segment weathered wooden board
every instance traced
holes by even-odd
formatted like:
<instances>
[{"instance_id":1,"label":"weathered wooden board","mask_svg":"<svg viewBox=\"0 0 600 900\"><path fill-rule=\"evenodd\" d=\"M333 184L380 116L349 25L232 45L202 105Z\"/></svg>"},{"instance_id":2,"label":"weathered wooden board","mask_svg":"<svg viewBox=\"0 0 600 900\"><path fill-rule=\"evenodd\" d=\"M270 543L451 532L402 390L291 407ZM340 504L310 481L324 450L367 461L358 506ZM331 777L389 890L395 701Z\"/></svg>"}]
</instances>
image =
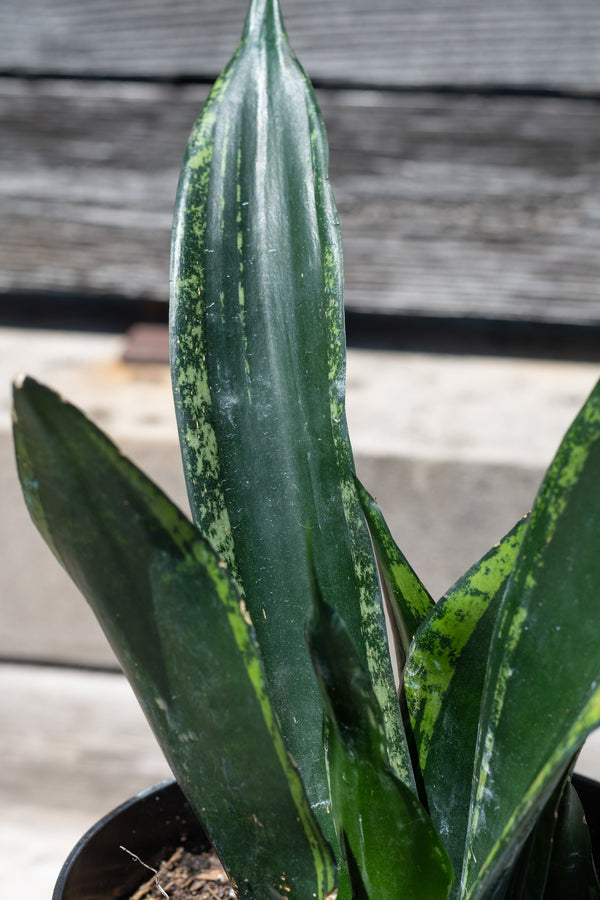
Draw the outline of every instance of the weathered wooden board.
<instances>
[{"instance_id":1,"label":"weathered wooden board","mask_svg":"<svg viewBox=\"0 0 600 900\"><path fill-rule=\"evenodd\" d=\"M595 0L506 0L502 3L482 0L432 0L424 4L413 0L327 0L281 0L291 41L312 78L346 83L404 85L443 84L449 85L488 84L548 86L590 91L600 88L600 4ZM29 0L22 2L3 0L0 4L0 65L4 71L174 77L215 75L229 58L239 36L248 0L127 0L126 4L117 0Z\"/></svg>"},{"instance_id":2,"label":"weathered wooden board","mask_svg":"<svg viewBox=\"0 0 600 900\"><path fill-rule=\"evenodd\" d=\"M318 94L328 128L331 147L331 176L339 207L345 246L346 298L350 309L434 315L600 324L600 100L552 97L456 95L386 91L321 90ZM0 294L49 290L69 294L111 295L166 300L171 213L179 165L186 137L208 89L204 86L122 82L0 78Z\"/></svg>"}]
</instances>

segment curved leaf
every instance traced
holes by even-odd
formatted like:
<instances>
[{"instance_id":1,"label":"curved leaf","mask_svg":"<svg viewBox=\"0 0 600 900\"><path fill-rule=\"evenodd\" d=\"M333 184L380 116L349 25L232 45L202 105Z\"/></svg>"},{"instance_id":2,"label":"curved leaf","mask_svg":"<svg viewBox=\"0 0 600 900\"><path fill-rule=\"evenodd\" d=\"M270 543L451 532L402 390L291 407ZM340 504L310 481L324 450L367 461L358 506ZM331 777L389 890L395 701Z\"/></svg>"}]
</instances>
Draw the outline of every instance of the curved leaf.
<instances>
[{"instance_id":1,"label":"curved leaf","mask_svg":"<svg viewBox=\"0 0 600 900\"><path fill-rule=\"evenodd\" d=\"M569 778L561 798L553 841L553 850L550 861L546 889L542 900L563 900L568 897L577 898L581 900L598 900L600 896L600 888L592 857L592 846L583 808L577 792Z\"/></svg>"},{"instance_id":2,"label":"curved leaf","mask_svg":"<svg viewBox=\"0 0 600 900\"><path fill-rule=\"evenodd\" d=\"M502 603L491 645L488 672L482 706L468 836L463 868L462 889L464 898L478 896L499 870L508 864L516 849L515 837L528 829L560 779L562 772L589 732L600 722L600 633L592 626L600 612L600 382L569 430L543 482Z\"/></svg>"},{"instance_id":3,"label":"curved leaf","mask_svg":"<svg viewBox=\"0 0 600 900\"><path fill-rule=\"evenodd\" d=\"M535 826L516 867L516 871L505 900L563 900L570 897L579 900L598 900L600 893L592 857L591 839L582 805L568 773L558 784L537 820ZM576 760L572 760L569 769L574 766Z\"/></svg>"},{"instance_id":4,"label":"curved leaf","mask_svg":"<svg viewBox=\"0 0 600 900\"><path fill-rule=\"evenodd\" d=\"M386 597L390 607L391 618L401 645L401 653L398 666L402 669L413 638L418 628L434 607L434 601L395 542L385 520L378 504L357 479L358 495L365 514L375 549L377 560L386 591Z\"/></svg>"},{"instance_id":5,"label":"curved leaf","mask_svg":"<svg viewBox=\"0 0 600 900\"><path fill-rule=\"evenodd\" d=\"M173 503L129 461L84 415L47 388L28 378L14 390L15 436L19 473L32 518L60 561L86 597L101 624L183 790L211 836L237 888L239 897L271 899L275 896L322 898L334 885L334 864L303 792L299 776L286 751L266 691L261 662L248 617L227 567Z\"/></svg>"},{"instance_id":6,"label":"curved leaf","mask_svg":"<svg viewBox=\"0 0 600 900\"><path fill-rule=\"evenodd\" d=\"M493 891L491 900L544 900L546 892L550 862L554 847L554 840L558 821L561 799L568 783L569 771L561 779L538 816L533 829L523 844L514 864L505 872L501 873L499 886Z\"/></svg>"},{"instance_id":7,"label":"curved leaf","mask_svg":"<svg viewBox=\"0 0 600 900\"><path fill-rule=\"evenodd\" d=\"M541 812L514 865L500 877L500 885L485 894L492 900L564 900L571 897L580 900L598 900L600 894L592 856L591 840L582 806L568 771L560 780ZM567 767L570 771L576 762L574 758Z\"/></svg>"},{"instance_id":8,"label":"curved leaf","mask_svg":"<svg viewBox=\"0 0 600 900\"><path fill-rule=\"evenodd\" d=\"M412 900L417 897L426 897L430 900L447 900L453 877L449 859L428 815L411 790L392 772L387 755L383 717L368 675L364 669L341 617L323 601L315 581L313 609L307 629L307 640L313 664L320 684L325 710L325 741L333 814L345 859L354 897L367 897L377 900Z\"/></svg>"},{"instance_id":9,"label":"curved leaf","mask_svg":"<svg viewBox=\"0 0 600 900\"><path fill-rule=\"evenodd\" d=\"M394 765L411 778L395 691L375 559L354 484L354 467L347 431L344 403L345 354L342 294L342 257L339 224L327 174L328 154L324 129L313 91L289 47L276 0L253 0L240 46L209 97L189 141L178 192L173 239L171 303L171 355L174 390L188 490L194 519L232 569L254 622L266 668L270 692L284 734L324 830L333 833L327 814L328 790L321 740L321 710L318 690L304 644L303 635L310 594L305 548L305 527L310 527L316 564L325 594L343 613L385 712Z\"/></svg>"},{"instance_id":10,"label":"curved leaf","mask_svg":"<svg viewBox=\"0 0 600 900\"><path fill-rule=\"evenodd\" d=\"M405 690L431 817L444 842L456 871L460 871L468 822L472 775L481 700L487 670L489 647L504 588L515 561L527 524L525 517L456 583L438 603L430 615L417 631L405 669Z\"/></svg>"}]
</instances>

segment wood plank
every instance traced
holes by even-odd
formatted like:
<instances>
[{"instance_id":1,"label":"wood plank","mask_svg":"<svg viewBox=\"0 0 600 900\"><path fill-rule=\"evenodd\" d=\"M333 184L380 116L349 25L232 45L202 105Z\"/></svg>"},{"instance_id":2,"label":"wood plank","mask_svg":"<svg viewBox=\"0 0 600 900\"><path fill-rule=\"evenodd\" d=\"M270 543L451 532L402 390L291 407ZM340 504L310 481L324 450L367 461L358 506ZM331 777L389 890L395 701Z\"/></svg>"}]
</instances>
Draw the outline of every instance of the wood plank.
<instances>
[{"instance_id":1,"label":"wood plank","mask_svg":"<svg viewBox=\"0 0 600 900\"><path fill-rule=\"evenodd\" d=\"M424 4L411 0L329 0L325 7L317 0L281 0L291 42L311 77L345 83L403 85L443 84L454 85L491 84L548 86L590 91L600 88L600 5L594 0L527 0L508 0L504 3L436 0ZM171 0L167 5L159 0L86 0L85 4L74 0L29 0L25 3L3 0L0 4L0 58L3 71L161 77L212 76L219 72L232 53L240 33L248 0Z\"/></svg>"},{"instance_id":2,"label":"wood plank","mask_svg":"<svg viewBox=\"0 0 600 900\"><path fill-rule=\"evenodd\" d=\"M560 98L321 90L318 94L328 128L331 147L331 178L337 199L345 244L346 296L348 309L445 316L600 324L598 288L600 281L600 121L598 100ZM43 291L166 300L171 214L181 156L187 135L206 93L205 86L42 80L0 79L0 115L4 123L0 139L0 293Z\"/></svg>"},{"instance_id":3,"label":"wood plank","mask_svg":"<svg viewBox=\"0 0 600 900\"><path fill-rule=\"evenodd\" d=\"M332 176L344 232L348 306L409 313L578 322L598 321L599 232L598 158L597 102L574 103L559 99L456 97L433 95L363 94L339 95L323 105L331 141Z\"/></svg>"}]
</instances>

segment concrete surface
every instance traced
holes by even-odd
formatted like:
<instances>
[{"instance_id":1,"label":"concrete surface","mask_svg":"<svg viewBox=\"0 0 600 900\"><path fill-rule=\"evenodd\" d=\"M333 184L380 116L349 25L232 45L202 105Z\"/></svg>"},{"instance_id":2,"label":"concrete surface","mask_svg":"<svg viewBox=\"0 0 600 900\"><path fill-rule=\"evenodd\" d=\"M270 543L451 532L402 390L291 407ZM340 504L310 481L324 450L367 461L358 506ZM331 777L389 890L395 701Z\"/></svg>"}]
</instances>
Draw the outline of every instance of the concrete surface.
<instances>
[{"instance_id":1,"label":"concrete surface","mask_svg":"<svg viewBox=\"0 0 600 900\"><path fill-rule=\"evenodd\" d=\"M122 675L0 664L0 800L2 811L0 818L0 840L3 890L6 897L22 900L50 900L54 883L66 857L81 835L104 814L135 793L170 776L169 771L129 686Z\"/></svg>"},{"instance_id":2,"label":"concrete surface","mask_svg":"<svg viewBox=\"0 0 600 900\"><path fill-rule=\"evenodd\" d=\"M4 551L0 576L0 765L1 843L9 861L22 864L16 875L3 866L4 893L34 900L49 898L58 869L73 843L92 822L123 799L166 775L166 767L122 675L28 665L32 662L77 663L108 667L115 665L112 654L86 607L28 520L16 478L10 434L9 381L20 370L42 378L84 408L182 507L186 505L166 366L123 364L124 338L112 335L67 334L0 329L0 539ZM400 545L434 595L438 595L529 508L542 475L562 435L598 377L598 367L588 364L350 351L348 362L348 418L360 477L379 500ZM600 741L595 734L584 750L579 769L600 778Z\"/></svg>"}]
</instances>

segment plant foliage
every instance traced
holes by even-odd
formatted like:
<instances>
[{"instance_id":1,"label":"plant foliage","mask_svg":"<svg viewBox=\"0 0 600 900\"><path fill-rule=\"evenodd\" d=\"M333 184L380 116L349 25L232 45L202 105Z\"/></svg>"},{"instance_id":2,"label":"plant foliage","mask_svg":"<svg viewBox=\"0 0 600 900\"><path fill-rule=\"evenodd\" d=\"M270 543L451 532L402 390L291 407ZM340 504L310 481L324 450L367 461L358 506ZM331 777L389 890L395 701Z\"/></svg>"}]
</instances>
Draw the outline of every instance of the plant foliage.
<instances>
[{"instance_id":1,"label":"plant foliage","mask_svg":"<svg viewBox=\"0 0 600 900\"><path fill-rule=\"evenodd\" d=\"M175 209L171 289L171 353L174 397L192 516L191 521L77 409L31 378L19 379L14 388L14 434L19 475L30 514L46 541L93 608L186 795L215 843L240 898L359 900L553 900L558 897L600 898L588 833L570 777L578 749L600 721L600 636L594 629L600 606L600 385L594 390L562 442L530 513L435 604L392 538L377 504L356 480L344 409L345 362L341 238L328 176L328 153L323 123L312 88L288 45L276 0L252 0L240 46L207 100L187 146ZM400 688L394 682L392 657L400 670ZM389 611L391 642L385 624L384 605Z\"/></svg>"}]
</instances>

